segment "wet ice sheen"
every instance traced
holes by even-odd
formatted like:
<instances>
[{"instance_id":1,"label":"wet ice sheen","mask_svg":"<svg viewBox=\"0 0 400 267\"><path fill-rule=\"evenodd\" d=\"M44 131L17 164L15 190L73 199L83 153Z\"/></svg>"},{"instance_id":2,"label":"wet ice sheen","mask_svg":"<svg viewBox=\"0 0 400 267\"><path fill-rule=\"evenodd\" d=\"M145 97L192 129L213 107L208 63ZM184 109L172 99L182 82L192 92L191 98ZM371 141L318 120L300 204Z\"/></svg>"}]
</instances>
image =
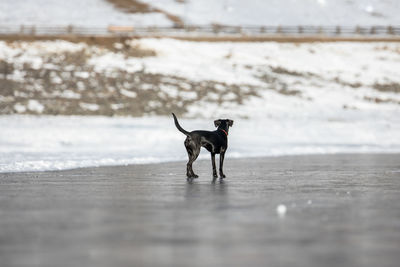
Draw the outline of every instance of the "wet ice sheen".
<instances>
[{"instance_id":1,"label":"wet ice sheen","mask_svg":"<svg viewBox=\"0 0 400 267\"><path fill-rule=\"evenodd\" d=\"M32 266L32 260L40 266L196 266L288 266L311 267L328 266L397 267L400 260L398 223L400 219L400 211L399 155L364 155L305 156L252 159L227 159L225 163L226 180L213 183L210 160L196 161L195 167L200 177L189 183L185 180L185 162L144 165L82 169L60 172L0 174L1 224L0 254L3 266ZM290 205L290 212L283 219L277 216L276 209L279 204ZM308 205L308 199L318 204Z\"/></svg>"}]
</instances>

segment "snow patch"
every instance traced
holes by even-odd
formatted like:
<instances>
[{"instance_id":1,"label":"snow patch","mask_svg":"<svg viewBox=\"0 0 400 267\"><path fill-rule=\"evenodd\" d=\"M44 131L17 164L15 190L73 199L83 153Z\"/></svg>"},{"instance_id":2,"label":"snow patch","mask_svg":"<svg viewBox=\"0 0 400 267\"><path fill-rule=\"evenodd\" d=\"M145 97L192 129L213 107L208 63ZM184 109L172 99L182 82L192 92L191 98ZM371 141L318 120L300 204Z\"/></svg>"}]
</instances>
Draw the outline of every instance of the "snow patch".
<instances>
[{"instance_id":1,"label":"snow patch","mask_svg":"<svg viewBox=\"0 0 400 267\"><path fill-rule=\"evenodd\" d=\"M41 103L36 100L29 100L28 103L27 108L31 111L38 113L42 113L44 109L44 107Z\"/></svg>"},{"instance_id":2,"label":"snow patch","mask_svg":"<svg viewBox=\"0 0 400 267\"><path fill-rule=\"evenodd\" d=\"M286 214L287 213L287 209L286 205L282 204L280 204L276 207L276 211L279 217L283 218Z\"/></svg>"},{"instance_id":3,"label":"snow patch","mask_svg":"<svg viewBox=\"0 0 400 267\"><path fill-rule=\"evenodd\" d=\"M66 1L40 0L39 5L37 1L15 0L2 0L0 11L0 24L4 25L39 25L41 26L58 25L62 26L75 25L91 27L102 27L106 28L110 25L124 25L147 26L157 25L162 26L172 26L172 22L163 14L159 13L152 13L136 14L126 13L114 7L110 4L103 0L70 0Z\"/></svg>"},{"instance_id":4,"label":"snow patch","mask_svg":"<svg viewBox=\"0 0 400 267\"><path fill-rule=\"evenodd\" d=\"M61 97L69 99L79 99L81 98L81 94L75 92L71 90L65 90L58 94Z\"/></svg>"},{"instance_id":5,"label":"snow patch","mask_svg":"<svg viewBox=\"0 0 400 267\"><path fill-rule=\"evenodd\" d=\"M87 72L76 72L73 74L77 77L84 79L86 79L90 77L90 74Z\"/></svg>"},{"instance_id":6,"label":"snow patch","mask_svg":"<svg viewBox=\"0 0 400 267\"><path fill-rule=\"evenodd\" d=\"M114 110L116 110L120 109L124 107L124 104L111 104L111 108Z\"/></svg>"},{"instance_id":7,"label":"snow patch","mask_svg":"<svg viewBox=\"0 0 400 267\"><path fill-rule=\"evenodd\" d=\"M16 103L14 106L14 110L18 113L24 113L26 110L27 109L26 106L19 103Z\"/></svg>"},{"instance_id":8,"label":"snow patch","mask_svg":"<svg viewBox=\"0 0 400 267\"><path fill-rule=\"evenodd\" d=\"M99 110L99 105L90 103L85 103L81 102L83 103L79 103L79 106L83 109L91 111L95 111Z\"/></svg>"},{"instance_id":9,"label":"snow patch","mask_svg":"<svg viewBox=\"0 0 400 267\"><path fill-rule=\"evenodd\" d=\"M184 136L176 129L172 118L158 117L133 118L119 117L40 116L14 115L10 116L0 116L0 125L4 126L0 132L0 172L65 169L81 167L174 161L184 161L188 158L183 144ZM344 119L339 121L329 121L316 118L292 119L286 117L268 118L253 120L243 120L230 116L235 122L229 133L229 148L226 155L227 158L336 153L400 153L400 122L397 117L390 121L374 114L364 116ZM190 131L199 129L211 131L215 129L212 120L191 120L178 118L183 128ZM199 159L209 159L209 153L205 149L200 153Z\"/></svg>"},{"instance_id":10,"label":"snow patch","mask_svg":"<svg viewBox=\"0 0 400 267\"><path fill-rule=\"evenodd\" d=\"M129 91L124 89L120 89L120 93L125 96L132 98L136 98L137 97L137 93L132 91Z\"/></svg>"}]
</instances>

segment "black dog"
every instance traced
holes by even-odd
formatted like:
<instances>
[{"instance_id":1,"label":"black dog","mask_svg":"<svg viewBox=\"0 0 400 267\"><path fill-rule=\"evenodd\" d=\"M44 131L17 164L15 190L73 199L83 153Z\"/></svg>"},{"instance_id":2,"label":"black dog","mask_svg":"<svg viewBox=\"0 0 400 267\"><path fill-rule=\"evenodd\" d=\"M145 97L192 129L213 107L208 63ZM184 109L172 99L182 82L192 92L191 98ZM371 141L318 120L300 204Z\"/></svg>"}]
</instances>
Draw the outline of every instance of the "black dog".
<instances>
[{"instance_id":1,"label":"black dog","mask_svg":"<svg viewBox=\"0 0 400 267\"><path fill-rule=\"evenodd\" d=\"M226 177L223 172L223 167L224 155L228 147L228 140L227 138L229 130L229 127L233 125L233 120L225 119L214 120L215 127L219 128L215 131L206 131L198 130L190 132L186 131L180 126L176 117L174 113L172 113L174 120L176 126L178 130L187 136L187 137L184 143L188 154L189 160L187 164L187 175L188 179L197 178L198 176L193 171L192 164L197 158L200 152L201 147L206 148L211 154L211 158L213 170L213 175L214 179L217 178L217 174L215 162L215 154L220 154L220 158L219 173L221 179Z\"/></svg>"}]
</instances>

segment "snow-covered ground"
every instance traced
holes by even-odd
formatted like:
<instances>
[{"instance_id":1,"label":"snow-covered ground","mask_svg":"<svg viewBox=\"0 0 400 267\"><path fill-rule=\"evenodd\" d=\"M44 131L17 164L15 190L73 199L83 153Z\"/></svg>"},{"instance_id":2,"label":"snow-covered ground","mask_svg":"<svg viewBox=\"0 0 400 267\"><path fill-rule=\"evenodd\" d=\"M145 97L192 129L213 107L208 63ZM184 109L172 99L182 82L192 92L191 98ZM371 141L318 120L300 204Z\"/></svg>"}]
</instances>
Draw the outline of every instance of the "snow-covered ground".
<instances>
[{"instance_id":1,"label":"snow-covered ground","mask_svg":"<svg viewBox=\"0 0 400 267\"><path fill-rule=\"evenodd\" d=\"M49 26L59 26L74 25L92 27L106 27L110 25L124 25L147 26L157 25L160 26L172 26L173 24L164 14L158 13L147 13L143 14L139 13L125 13L115 8L109 3L104 0L70 0L66 1L52 0L0 0L0 25L26 25Z\"/></svg>"},{"instance_id":2,"label":"snow-covered ground","mask_svg":"<svg viewBox=\"0 0 400 267\"><path fill-rule=\"evenodd\" d=\"M385 92L373 89L377 84L400 84L398 72L400 68L400 45L396 43L310 43L303 44L281 43L199 43L170 40L142 39L139 45L148 49L154 49L158 56L129 60L112 59L113 68L131 69L136 66L144 67L147 72L184 77L192 81L205 81L210 80L228 84L236 84L243 90L254 87L261 97L251 97L239 108L235 101L216 102L210 103L209 99L204 99L189 107L188 117L204 116L208 118L215 116L229 116L258 118L273 117L295 118L302 117L326 118L347 117L351 112L342 107L353 109L359 114L389 112L399 112L400 94L391 91ZM109 65L110 57L105 56L92 59L90 62L98 68ZM388 100L388 105L378 105L369 99ZM235 99L233 92L228 92L222 98L229 100L229 98ZM290 96L291 92L299 92L298 96Z\"/></svg>"},{"instance_id":3,"label":"snow-covered ground","mask_svg":"<svg viewBox=\"0 0 400 267\"><path fill-rule=\"evenodd\" d=\"M134 164L186 160L187 156L183 143L185 136L175 128L172 118L160 117L128 118L99 117L29 116L12 115L0 117L2 128L0 132L0 172L55 170L90 166ZM358 116L340 120L307 119L269 118L262 120L251 120L235 119L234 124L229 133L229 147L226 157L231 158L307 154L381 152L389 153L400 152L400 121L398 116L389 120L380 116L369 117ZM214 130L212 120L188 120L183 119L179 121L186 130L202 129ZM209 153L204 149L200 155L199 159L209 159Z\"/></svg>"},{"instance_id":4,"label":"snow-covered ground","mask_svg":"<svg viewBox=\"0 0 400 267\"><path fill-rule=\"evenodd\" d=\"M142 1L176 16L187 23L192 24L208 24L215 23L233 25L339 25L343 26L368 25L400 25L400 2L396 0L291 0L270 0L266 1L254 0L203 0L199 1L191 0L180 1L172 0L142 0ZM117 9L111 4L104 0L71 0L67 1L51 0L1 0L0 5L0 24L24 25L69 25L92 26L125 25L147 26L149 25L170 26L174 23L161 13L129 14Z\"/></svg>"},{"instance_id":5,"label":"snow-covered ground","mask_svg":"<svg viewBox=\"0 0 400 267\"><path fill-rule=\"evenodd\" d=\"M301 44L268 42L264 43L200 43L167 39L128 40L129 47L153 52L150 56L142 57L131 56L123 50L112 51L94 46L70 43L65 41L0 43L0 59L10 65L6 86L13 82L13 90L4 95L0 91L0 100L16 105L8 108L19 113L54 114L48 111L58 108L51 105L53 100L80 102L76 105L93 111L109 109L121 104L115 96L126 98L126 104L147 101L150 108L142 111L146 115L164 115L183 107L186 111L186 117L205 118L228 115L243 118L260 118L273 117L296 118L301 117L330 119L334 120L358 114L362 115L385 114L390 117L398 114L400 99L400 77L398 73L400 66L400 45L396 43L305 43ZM66 60L66 56L79 58L79 62ZM115 78L112 84L103 84ZM165 102L176 103L166 107ZM36 102L29 101L36 97Z\"/></svg>"},{"instance_id":6,"label":"snow-covered ground","mask_svg":"<svg viewBox=\"0 0 400 267\"><path fill-rule=\"evenodd\" d=\"M396 0L303 0L245 0L203 0L199 1L191 0L186 0L183 4L175 0L142 0L145 2L179 16L187 23L192 24L207 24L216 23L228 25L344 25L348 26L361 25L373 25L400 24L400 19L398 15L400 8L400 2Z\"/></svg>"}]
</instances>

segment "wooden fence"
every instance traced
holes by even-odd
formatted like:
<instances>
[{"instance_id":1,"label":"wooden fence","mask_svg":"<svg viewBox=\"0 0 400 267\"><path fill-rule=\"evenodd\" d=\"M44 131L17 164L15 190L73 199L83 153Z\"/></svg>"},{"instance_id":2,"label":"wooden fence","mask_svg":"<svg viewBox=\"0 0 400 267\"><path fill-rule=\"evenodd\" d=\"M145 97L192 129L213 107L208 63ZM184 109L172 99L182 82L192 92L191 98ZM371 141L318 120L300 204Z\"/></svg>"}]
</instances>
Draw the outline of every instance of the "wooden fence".
<instances>
[{"instance_id":1,"label":"wooden fence","mask_svg":"<svg viewBox=\"0 0 400 267\"><path fill-rule=\"evenodd\" d=\"M52 35L70 35L93 36L113 36L117 35L128 36L208 36L225 36L223 35L232 36L265 36L272 35L295 36L356 36L400 36L400 26L300 26L232 26L214 25L204 26L188 25L184 27L146 27L124 26L92 27L85 27L69 25L70 26L38 26L26 25L14 26L0 25L0 35L29 35L33 36Z\"/></svg>"}]
</instances>

